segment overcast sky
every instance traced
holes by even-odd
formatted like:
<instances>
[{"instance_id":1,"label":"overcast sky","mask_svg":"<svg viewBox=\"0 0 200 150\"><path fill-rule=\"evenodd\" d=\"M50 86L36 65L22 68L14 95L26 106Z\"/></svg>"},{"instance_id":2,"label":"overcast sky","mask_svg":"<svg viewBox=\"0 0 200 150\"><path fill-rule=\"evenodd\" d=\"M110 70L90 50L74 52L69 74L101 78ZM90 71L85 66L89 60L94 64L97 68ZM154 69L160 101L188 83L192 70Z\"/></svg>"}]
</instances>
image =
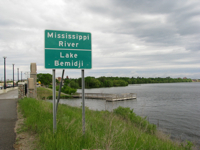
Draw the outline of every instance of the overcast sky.
<instances>
[{"instance_id":1,"label":"overcast sky","mask_svg":"<svg viewBox=\"0 0 200 150\"><path fill-rule=\"evenodd\" d=\"M92 70L85 70L85 76L93 76L97 77L101 76L154 77L165 77L169 76L174 78L179 77L200 78L200 1L194 0L48 0L0 0L0 54L1 58L0 65L0 80L4 79L4 65L3 56L6 56L6 65L7 79L12 79L12 64L15 64L15 80L17 77L17 67L20 71L20 80L21 78L21 70L25 79L24 73L30 71L30 63L34 62L37 63L37 73L52 73L52 70L44 68L44 30L47 29L69 31L91 32L92 36ZM65 70L65 76L72 78L79 78L81 75L81 70ZM56 70L56 76L61 76L61 70Z\"/></svg>"}]
</instances>

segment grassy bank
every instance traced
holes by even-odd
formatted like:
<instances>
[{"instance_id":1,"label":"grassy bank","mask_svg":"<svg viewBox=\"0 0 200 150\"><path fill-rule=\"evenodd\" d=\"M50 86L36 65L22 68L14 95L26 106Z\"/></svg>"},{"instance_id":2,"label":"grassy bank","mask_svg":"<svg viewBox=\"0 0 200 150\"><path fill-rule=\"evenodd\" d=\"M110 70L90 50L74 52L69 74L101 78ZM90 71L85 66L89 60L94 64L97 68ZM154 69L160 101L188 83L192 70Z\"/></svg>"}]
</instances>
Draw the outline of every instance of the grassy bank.
<instances>
[{"instance_id":1,"label":"grassy bank","mask_svg":"<svg viewBox=\"0 0 200 150\"><path fill-rule=\"evenodd\" d=\"M52 99L52 89L44 88L42 87L38 87L37 90L37 99L42 100L48 99ZM71 98L71 96L67 94L61 93L60 98L62 98L66 99L67 98ZM56 91L56 98L58 95L58 91Z\"/></svg>"},{"instance_id":2,"label":"grassy bank","mask_svg":"<svg viewBox=\"0 0 200 150\"><path fill-rule=\"evenodd\" d=\"M53 108L52 104L44 101L40 101L33 99L25 98L19 101L19 108L22 113L26 119L23 127L20 131L31 131L36 133L41 149L47 150L64 149L74 150L87 149L112 149L116 150L118 149L122 150L127 149L127 150L134 149L151 149L153 150L158 149L162 150L185 149L190 149L190 145L183 146L179 146L171 141L170 139L163 136L159 136L155 126L150 124L145 120L135 114L131 109L125 108L120 107L112 112L104 111L93 111L86 108L86 131L84 137L82 134L82 112L81 108L66 106L68 105L59 105L57 115L57 132L53 135L53 117L52 112Z\"/></svg>"}]
</instances>

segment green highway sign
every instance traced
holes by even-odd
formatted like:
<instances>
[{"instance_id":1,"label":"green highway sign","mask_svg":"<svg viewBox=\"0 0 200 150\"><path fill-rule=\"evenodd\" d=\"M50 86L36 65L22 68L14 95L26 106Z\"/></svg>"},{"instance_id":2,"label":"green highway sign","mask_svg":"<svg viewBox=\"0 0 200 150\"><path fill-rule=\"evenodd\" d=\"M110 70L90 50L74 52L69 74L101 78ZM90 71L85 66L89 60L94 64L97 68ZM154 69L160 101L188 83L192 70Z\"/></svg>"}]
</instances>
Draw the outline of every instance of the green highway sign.
<instances>
[{"instance_id":1,"label":"green highway sign","mask_svg":"<svg viewBox=\"0 0 200 150\"><path fill-rule=\"evenodd\" d=\"M92 67L92 52L91 37L91 33L83 32L64 31L50 30L45 30L45 45L44 52L45 68L48 69L91 69Z\"/></svg>"}]
</instances>

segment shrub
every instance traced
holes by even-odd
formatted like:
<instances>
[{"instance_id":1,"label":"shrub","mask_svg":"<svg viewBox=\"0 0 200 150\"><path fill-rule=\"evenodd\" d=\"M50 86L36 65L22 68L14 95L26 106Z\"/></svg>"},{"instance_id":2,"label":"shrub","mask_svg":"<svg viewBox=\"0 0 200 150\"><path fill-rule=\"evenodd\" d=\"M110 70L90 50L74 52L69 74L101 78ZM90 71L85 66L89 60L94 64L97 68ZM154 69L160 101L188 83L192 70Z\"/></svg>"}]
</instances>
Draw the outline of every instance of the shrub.
<instances>
[{"instance_id":1,"label":"shrub","mask_svg":"<svg viewBox=\"0 0 200 150\"><path fill-rule=\"evenodd\" d=\"M68 86L64 86L61 90L63 93L70 94L70 95L76 93L77 89L71 88Z\"/></svg>"}]
</instances>

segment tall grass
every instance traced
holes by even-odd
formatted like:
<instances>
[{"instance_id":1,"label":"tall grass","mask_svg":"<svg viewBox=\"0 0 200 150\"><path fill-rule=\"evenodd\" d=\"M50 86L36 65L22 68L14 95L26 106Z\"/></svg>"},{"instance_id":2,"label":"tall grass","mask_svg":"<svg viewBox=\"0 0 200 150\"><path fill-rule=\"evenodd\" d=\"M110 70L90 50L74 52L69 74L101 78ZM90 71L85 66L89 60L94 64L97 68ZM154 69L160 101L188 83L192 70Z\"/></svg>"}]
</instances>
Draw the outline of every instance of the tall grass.
<instances>
[{"instance_id":1,"label":"tall grass","mask_svg":"<svg viewBox=\"0 0 200 150\"><path fill-rule=\"evenodd\" d=\"M47 88L39 87L37 89L37 99L41 100L52 99L53 95L52 97L52 90ZM71 97L70 95L61 93L60 98L66 98L64 99L68 98L72 98ZM56 96L58 96L58 92L56 90Z\"/></svg>"},{"instance_id":2,"label":"tall grass","mask_svg":"<svg viewBox=\"0 0 200 150\"><path fill-rule=\"evenodd\" d=\"M123 150L140 149L157 150L155 149L163 150L167 150L186 149L187 147L177 145L170 140L159 139L155 133L157 129L147 122L148 123L141 123L145 121L140 117L135 115L133 111L126 109L120 108L116 109L113 113L106 111L96 111L90 110L86 108L86 128L85 135L82 134L82 112L81 108L66 106L68 105L60 105L58 109L57 116L57 132L53 135L53 117L52 112L53 108L52 104L44 101L40 101L33 99L29 98L25 98L19 101L19 106L21 111L26 119L25 121L24 128L26 130L30 130L34 132L38 135L40 147L45 150L73 150L90 149ZM128 111L128 117L126 116ZM133 116L129 114L134 114Z\"/></svg>"}]
</instances>

